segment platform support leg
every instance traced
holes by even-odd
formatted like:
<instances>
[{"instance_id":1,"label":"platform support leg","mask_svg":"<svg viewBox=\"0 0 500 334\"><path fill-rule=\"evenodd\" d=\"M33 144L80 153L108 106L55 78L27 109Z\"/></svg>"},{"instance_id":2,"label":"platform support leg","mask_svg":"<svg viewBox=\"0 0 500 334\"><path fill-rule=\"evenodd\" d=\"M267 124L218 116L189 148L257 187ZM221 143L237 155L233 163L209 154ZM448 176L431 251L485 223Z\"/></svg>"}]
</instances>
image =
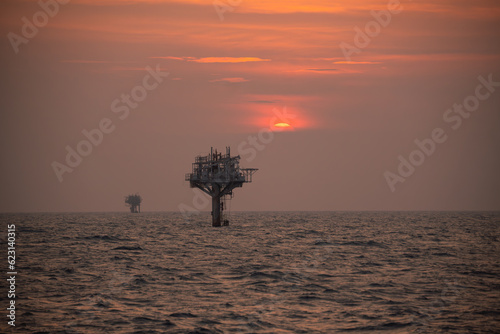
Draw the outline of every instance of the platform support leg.
<instances>
[{"instance_id":1,"label":"platform support leg","mask_svg":"<svg viewBox=\"0 0 500 334\"><path fill-rule=\"evenodd\" d=\"M213 186L212 205L212 226L215 227L220 227L221 225L221 203L220 188L217 184Z\"/></svg>"}]
</instances>

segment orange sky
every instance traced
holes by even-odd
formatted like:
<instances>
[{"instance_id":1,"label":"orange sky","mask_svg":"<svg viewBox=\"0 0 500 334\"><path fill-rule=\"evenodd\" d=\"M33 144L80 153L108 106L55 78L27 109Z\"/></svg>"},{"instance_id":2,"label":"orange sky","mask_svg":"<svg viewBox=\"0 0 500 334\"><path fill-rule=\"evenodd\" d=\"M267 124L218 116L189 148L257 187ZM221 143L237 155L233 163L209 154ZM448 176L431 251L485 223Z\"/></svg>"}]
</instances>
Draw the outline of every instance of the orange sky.
<instances>
[{"instance_id":1,"label":"orange sky","mask_svg":"<svg viewBox=\"0 0 500 334\"><path fill-rule=\"evenodd\" d=\"M500 4L490 0L401 1L401 10L357 53L346 59L339 44L355 45L355 27L363 28L374 19L371 12L388 10L388 1L219 0L227 5L221 18L211 0L160 1L74 0L60 6L57 14L15 53L7 33L22 34L23 16L31 20L40 9L38 1L5 0L0 3L2 41L2 121L1 127L2 173L5 177L0 198L0 211L94 211L121 210L123 193L140 191L153 210L175 210L180 202L189 202L192 193L182 179L194 156L215 146L238 145L270 123L274 110L287 108L295 117L292 131L275 134L274 141L258 152L257 158L241 164L261 168L254 184L242 191L237 210L328 210L500 208L500 185L497 154L500 92L483 103L480 111L443 149L393 195L388 189L382 174L397 165L397 156L411 152L413 140L441 125L443 111L473 92L478 76L491 74L500 80ZM104 117L116 117L110 109L111 102L141 82L147 66L154 67L158 64L170 74L117 128L78 168L59 183L50 165L52 161L64 161L66 145L77 145L83 129L94 127ZM307 164L284 165L295 153L310 160ZM296 195L295 188L312 184L316 195ZM463 189L467 195L459 195L456 189ZM259 196L267 186L266 196Z\"/></svg>"}]
</instances>

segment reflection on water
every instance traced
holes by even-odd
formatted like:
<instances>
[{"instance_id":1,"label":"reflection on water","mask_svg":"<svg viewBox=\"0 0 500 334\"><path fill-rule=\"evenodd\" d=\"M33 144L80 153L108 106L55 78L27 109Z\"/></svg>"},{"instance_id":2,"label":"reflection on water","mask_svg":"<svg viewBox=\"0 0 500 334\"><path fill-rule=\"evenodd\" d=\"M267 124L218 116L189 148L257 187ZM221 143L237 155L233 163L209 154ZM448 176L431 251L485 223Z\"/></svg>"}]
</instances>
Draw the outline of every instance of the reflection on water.
<instances>
[{"instance_id":1,"label":"reflection on water","mask_svg":"<svg viewBox=\"0 0 500 334\"><path fill-rule=\"evenodd\" d=\"M71 214L1 215L3 225L15 222L18 232L17 241L18 287L16 332L81 333L260 333L412 332L437 333L495 332L500 327L500 250L499 235L500 213L369 213L233 213L230 227L210 228L209 214L200 215L188 223L177 213L111 214ZM2 292L0 301L6 306L7 299ZM0 329L8 327L3 319Z\"/></svg>"}]
</instances>

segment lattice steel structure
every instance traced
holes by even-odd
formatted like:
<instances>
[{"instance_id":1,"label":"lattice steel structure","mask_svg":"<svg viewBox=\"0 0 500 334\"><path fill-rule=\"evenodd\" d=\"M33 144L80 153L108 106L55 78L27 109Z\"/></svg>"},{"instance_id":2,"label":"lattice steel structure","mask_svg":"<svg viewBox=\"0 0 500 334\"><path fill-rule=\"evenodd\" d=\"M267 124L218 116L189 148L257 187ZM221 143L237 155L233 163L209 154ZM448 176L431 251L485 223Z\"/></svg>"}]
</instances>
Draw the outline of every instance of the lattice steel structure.
<instances>
[{"instance_id":1,"label":"lattice steel structure","mask_svg":"<svg viewBox=\"0 0 500 334\"><path fill-rule=\"evenodd\" d=\"M242 187L244 183L252 182L252 175L259 169L253 168L240 168L239 163L240 155L231 157L230 151L230 147L226 147L226 153L222 154L211 148L211 153L206 156L197 156L192 166L192 173L186 174L185 180L190 182L190 188L198 188L212 197L212 226L217 227L221 226L221 218L223 209L223 205L220 200L226 196L233 196L233 189L237 187ZM228 225L228 221L224 221L224 225Z\"/></svg>"}]
</instances>

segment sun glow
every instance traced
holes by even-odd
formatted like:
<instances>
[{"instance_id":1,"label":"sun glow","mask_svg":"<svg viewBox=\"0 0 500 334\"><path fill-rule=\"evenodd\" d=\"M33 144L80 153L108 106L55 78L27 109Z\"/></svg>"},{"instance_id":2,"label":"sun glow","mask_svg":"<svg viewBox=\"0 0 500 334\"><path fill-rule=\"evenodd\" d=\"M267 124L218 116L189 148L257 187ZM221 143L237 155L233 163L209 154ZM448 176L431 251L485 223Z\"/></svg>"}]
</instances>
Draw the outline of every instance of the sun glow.
<instances>
[{"instance_id":1,"label":"sun glow","mask_svg":"<svg viewBox=\"0 0 500 334\"><path fill-rule=\"evenodd\" d=\"M273 126L280 128L286 128L290 127L290 124L282 122L281 123L277 123Z\"/></svg>"}]
</instances>

